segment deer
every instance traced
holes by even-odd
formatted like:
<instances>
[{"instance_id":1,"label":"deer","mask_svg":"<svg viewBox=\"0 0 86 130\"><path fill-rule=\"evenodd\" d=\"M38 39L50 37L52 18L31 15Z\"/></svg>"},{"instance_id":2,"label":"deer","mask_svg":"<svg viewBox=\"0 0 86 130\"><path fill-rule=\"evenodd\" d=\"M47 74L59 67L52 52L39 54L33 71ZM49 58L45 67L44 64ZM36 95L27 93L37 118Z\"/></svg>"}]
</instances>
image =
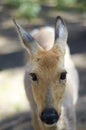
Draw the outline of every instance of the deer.
<instances>
[{"instance_id":1,"label":"deer","mask_svg":"<svg viewBox=\"0 0 86 130\"><path fill-rule=\"evenodd\" d=\"M39 29L33 30L32 33L29 33L22 28L19 24L17 24L15 19L13 20L20 38L23 46L28 53L29 58L26 66L24 80L25 91L31 108L33 125L34 130L76 130L76 117L75 110L78 97L78 89L79 84L78 73L71 58L70 51L67 43L68 33L66 25L64 21L61 16L57 16L55 22L55 26L54 28L50 27L43 27Z\"/></svg>"}]
</instances>

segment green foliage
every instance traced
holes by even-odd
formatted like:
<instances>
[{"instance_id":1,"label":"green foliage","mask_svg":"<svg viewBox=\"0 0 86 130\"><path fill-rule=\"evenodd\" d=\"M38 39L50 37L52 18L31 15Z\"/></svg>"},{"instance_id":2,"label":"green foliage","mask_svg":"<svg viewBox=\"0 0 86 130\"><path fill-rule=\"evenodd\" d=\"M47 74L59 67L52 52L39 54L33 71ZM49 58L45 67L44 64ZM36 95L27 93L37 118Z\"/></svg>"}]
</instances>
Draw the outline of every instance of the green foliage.
<instances>
[{"instance_id":1,"label":"green foliage","mask_svg":"<svg viewBox=\"0 0 86 130\"><path fill-rule=\"evenodd\" d=\"M42 0L44 1L40 0L6 0L7 5L11 7L11 8L15 8L16 10L16 16L21 17L30 18L28 19L32 18L37 17L41 9L40 3L41 5L42 3L46 5L46 1L48 4L50 1L54 1L57 5L57 9L59 10L74 11L81 11L79 12L84 11L82 12L86 11L86 0L53 0L47 1L49 0Z\"/></svg>"},{"instance_id":2,"label":"green foliage","mask_svg":"<svg viewBox=\"0 0 86 130\"><path fill-rule=\"evenodd\" d=\"M38 1L40 0L7 0L7 5L13 8L17 8L16 13L16 15L20 17L21 15L21 17L32 18L36 17L39 13L41 9L41 7Z\"/></svg>"},{"instance_id":3,"label":"green foliage","mask_svg":"<svg viewBox=\"0 0 86 130\"><path fill-rule=\"evenodd\" d=\"M62 6L70 6L74 5L77 1L78 0L56 0L57 4L57 5Z\"/></svg>"},{"instance_id":4,"label":"green foliage","mask_svg":"<svg viewBox=\"0 0 86 130\"><path fill-rule=\"evenodd\" d=\"M16 8L20 6L24 1L25 0L7 0L7 2L6 2L9 7Z\"/></svg>"},{"instance_id":5,"label":"green foliage","mask_svg":"<svg viewBox=\"0 0 86 130\"><path fill-rule=\"evenodd\" d=\"M86 4L86 0L77 0L78 3L81 3Z\"/></svg>"},{"instance_id":6,"label":"green foliage","mask_svg":"<svg viewBox=\"0 0 86 130\"><path fill-rule=\"evenodd\" d=\"M67 11L74 12L74 11L77 12L86 12L86 0L56 0L57 4L56 8L59 10Z\"/></svg>"},{"instance_id":7,"label":"green foliage","mask_svg":"<svg viewBox=\"0 0 86 130\"><path fill-rule=\"evenodd\" d=\"M18 12L20 15L21 16L28 18L32 18L37 16L41 9L39 5L40 4L33 3L35 4L31 3L25 3L23 4L19 7Z\"/></svg>"}]
</instances>

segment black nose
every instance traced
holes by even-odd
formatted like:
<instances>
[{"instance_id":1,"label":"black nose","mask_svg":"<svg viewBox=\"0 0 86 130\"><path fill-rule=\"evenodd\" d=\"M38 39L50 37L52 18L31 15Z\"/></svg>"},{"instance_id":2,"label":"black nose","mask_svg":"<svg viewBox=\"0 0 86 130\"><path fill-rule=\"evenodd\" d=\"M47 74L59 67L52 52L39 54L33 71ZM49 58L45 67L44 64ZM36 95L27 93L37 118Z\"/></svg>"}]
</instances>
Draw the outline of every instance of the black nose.
<instances>
[{"instance_id":1,"label":"black nose","mask_svg":"<svg viewBox=\"0 0 86 130\"><path fill-rule=\"evenodd\" d=\"M51 125L57 122L59 118L59 116L55 109L51 108L47 108L46 110L45 108L41 114L41 120L45 123L49 125Z\"/></svg>"}]
</instances>

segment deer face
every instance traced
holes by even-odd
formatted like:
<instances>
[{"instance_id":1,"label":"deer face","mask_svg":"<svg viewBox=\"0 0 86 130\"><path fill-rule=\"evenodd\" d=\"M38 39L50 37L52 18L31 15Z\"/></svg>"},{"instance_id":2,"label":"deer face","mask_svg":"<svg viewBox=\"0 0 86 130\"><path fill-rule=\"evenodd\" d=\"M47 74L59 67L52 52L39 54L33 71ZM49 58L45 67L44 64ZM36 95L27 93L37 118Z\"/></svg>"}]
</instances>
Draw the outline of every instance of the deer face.
<instances>
[{"instance_id":1,"label":"deer face","mask_svg":"<svg viewBox=\"0 0 86 130\"><path fill-rule=\"evenodd\" d=\"M24 46L29 53L31 57L31 60L32 68L29 74L30 79L31 81L33 96L37 106L38 114L42 122L47 125L53 125L58 121L61 114L61 103L65 92L66 82L66 71L64 67L64 61L65 49L67 37L67 30L63 21L61 17L57 17L55 27L55 43L52 49L51 49L47 51L42 48L34 39L32 36L22 29L23 28L14 21L21 38Z\"/></svg>"},{"instance_id":2,"label":"deer face","mask_svg":"<svg viewBox=\"0 0 86 130\"><path fill-rule=\"evenodd\" d=\"M61 113L61 102L65 91L66 81L66 72L64 68L64 61L63 63L61 59L64 59L64 55L63 57L61 50L58 49L60 48L53 48L52 50L45 52L47 51L40 51L33 57L32 64L32 69L30 74L32 85L32 89L34 98L37 105L37 110L38 108L39 115L41 119L44 123L51 124L56 123L59 118L59 117Z\"/></svg>"}]
</instances>

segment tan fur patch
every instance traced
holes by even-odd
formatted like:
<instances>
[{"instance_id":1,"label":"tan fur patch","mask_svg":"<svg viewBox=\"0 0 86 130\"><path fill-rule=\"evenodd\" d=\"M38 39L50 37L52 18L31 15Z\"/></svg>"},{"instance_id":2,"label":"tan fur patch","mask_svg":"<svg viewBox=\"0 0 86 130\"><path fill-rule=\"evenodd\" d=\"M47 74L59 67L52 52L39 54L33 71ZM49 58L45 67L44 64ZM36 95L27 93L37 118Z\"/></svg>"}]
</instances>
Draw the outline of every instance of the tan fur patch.
<instances>
[{"instance_id":1,"label":"tan fur patch","mask_svg":"<svg viewBox=\"0 0 86 130\"><path fill-rule=\"evenodd\" d=\"M33 81L32 80L32 85L33 95L38 107L39 113L40 114L45 107L49 107L50 104L51 102L51 107L54 107L60 114L59 105L60 101L62 98L64 92L65 86L65 81L61 82L60 82L59 78L62 71L63 71L63 67L62 69L58 67L59 65L60 59L62 56L62 54L59 48L54 48L48 51L42 51L44 50L38 51L33 57L32 64L33 68L32 66L32 71L30 72L35 73L36 73L38 79L39 80L35 82ZM51 96L51 99L49 99L49 96L50 95L46 95L46 93L48 94L50 93L46 91L48 90L52 91L50 92ZM49 101L47 100L50 100L50 102L49 104L45 102ZM48 89L49 88L51 89Z\"/></svg>"}]
</instances>

